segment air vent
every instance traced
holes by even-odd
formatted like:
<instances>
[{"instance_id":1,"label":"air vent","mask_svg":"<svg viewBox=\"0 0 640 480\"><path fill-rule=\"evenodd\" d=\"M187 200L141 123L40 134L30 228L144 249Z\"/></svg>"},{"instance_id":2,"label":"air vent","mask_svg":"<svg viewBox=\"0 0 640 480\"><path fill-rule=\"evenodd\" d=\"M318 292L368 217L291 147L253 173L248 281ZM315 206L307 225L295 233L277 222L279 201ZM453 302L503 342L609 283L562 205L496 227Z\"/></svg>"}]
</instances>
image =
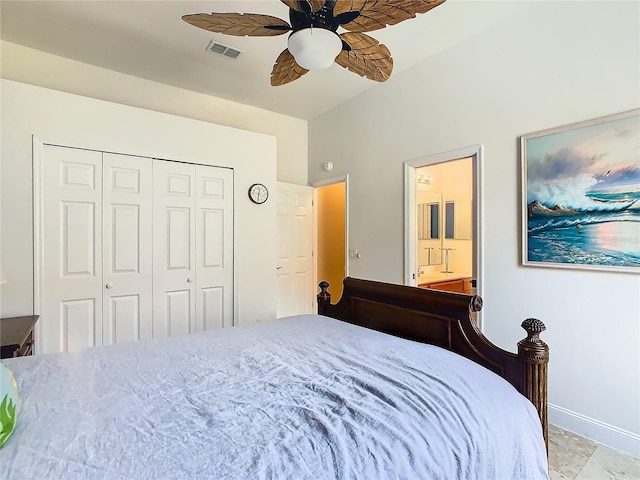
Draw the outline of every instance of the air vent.
<instances>
[{"instance_id":1,"label":"air vent","mask_svg":"<svg viewBox=\"0 0 640 480\"><path fill-rule=\"evenodd\" d=\"M235 48L224 44L215 40L212 40L207 47L207 51L211 53L222 55L233 59L237 59L242 52Z\"/></svg>"}]
</instances>

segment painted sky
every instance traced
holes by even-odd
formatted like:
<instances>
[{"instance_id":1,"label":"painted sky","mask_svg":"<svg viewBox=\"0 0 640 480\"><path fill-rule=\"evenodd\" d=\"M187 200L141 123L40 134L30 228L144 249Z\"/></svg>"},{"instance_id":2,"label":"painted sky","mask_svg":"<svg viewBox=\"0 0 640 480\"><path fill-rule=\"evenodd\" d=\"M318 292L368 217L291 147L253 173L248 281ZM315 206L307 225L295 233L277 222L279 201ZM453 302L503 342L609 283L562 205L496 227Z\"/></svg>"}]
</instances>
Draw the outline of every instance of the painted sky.
<instances>
[{"instance_id":1,"label":"painted sky","mask_svg":"<svg viewBox=\"0 0 640 480\"><path fill-rule=\"evenodd\" d=\"M537 200L549 206L558 205L586 208L591 201L586 195L588 192L621 190L632 191L640 191L640 114L612 121L526 139L527 202Z\"/></svg>"}]
</instances>

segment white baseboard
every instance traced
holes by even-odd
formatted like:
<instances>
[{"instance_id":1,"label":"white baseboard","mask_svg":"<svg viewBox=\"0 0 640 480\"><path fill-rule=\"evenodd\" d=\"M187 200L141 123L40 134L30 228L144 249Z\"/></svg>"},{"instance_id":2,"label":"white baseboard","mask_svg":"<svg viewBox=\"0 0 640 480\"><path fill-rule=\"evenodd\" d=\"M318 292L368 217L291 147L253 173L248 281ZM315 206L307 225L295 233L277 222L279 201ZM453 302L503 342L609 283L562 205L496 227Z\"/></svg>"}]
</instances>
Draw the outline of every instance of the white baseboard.
<instances>
[{"instance_id":1,"label":"white baseboard","mask_svg":"<svg viewBox=\"0 0 640 480\"><path fill-rule=\"evenodd\" d=\"M548 404L548 413L549 423L578 434L611 448L628 454L636 458L640 458L640 435L602 422L583 415L552 404Z\"/></svg>"}]
</instances>

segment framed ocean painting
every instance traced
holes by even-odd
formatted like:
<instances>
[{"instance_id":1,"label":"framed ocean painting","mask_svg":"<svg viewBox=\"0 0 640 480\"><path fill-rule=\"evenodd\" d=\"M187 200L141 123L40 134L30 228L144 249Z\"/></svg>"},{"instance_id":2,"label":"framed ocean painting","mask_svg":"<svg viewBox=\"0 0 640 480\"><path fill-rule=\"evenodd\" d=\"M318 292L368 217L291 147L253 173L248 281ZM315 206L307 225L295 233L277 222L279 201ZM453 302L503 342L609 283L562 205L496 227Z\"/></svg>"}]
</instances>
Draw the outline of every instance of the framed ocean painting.
<instances>
[{"instance_id":1,"label":"framed ocean painting","mask_svg":"<svg viewBox=\"0 0 640 480\"><path fill-rule=\"evenodd\" d=\"M522 228L522 265L631 272L640 272L640 108L632 111L520 136L520 150L522 166Z\"/></svg>"}]
</instances>

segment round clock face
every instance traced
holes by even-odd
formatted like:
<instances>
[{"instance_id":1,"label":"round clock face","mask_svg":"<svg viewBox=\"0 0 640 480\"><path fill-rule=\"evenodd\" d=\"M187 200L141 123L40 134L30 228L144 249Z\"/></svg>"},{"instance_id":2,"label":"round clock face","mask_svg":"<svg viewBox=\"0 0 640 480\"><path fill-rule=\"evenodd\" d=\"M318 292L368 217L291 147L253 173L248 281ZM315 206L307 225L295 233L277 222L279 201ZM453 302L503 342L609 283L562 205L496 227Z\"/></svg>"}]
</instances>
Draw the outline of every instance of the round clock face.
<instances>
[{"instance_id":1,"label":"round clock face","mask_svg":"<svg viewBox=\"0 0 640 480\"><path fill-rule=\"evenodd\" d=\"M268 195L268 191L266 187L262 184L256 183L251 186L248 191L249 197L254 203L259 204L266 202Z\"/></svg>"}]
</instances>

